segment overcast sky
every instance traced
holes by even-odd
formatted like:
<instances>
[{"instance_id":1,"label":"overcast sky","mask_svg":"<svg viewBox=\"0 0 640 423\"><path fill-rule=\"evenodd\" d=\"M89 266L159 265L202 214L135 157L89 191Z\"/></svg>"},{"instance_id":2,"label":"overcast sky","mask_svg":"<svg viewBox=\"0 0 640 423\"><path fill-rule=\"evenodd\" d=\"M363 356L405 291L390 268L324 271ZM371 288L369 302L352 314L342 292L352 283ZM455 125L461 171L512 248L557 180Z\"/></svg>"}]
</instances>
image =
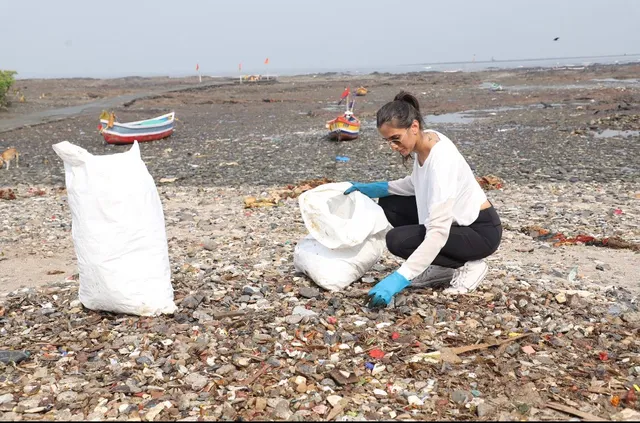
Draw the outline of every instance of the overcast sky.
<instances>
[{"instance_id":1,"label":"overcast sky","mask_svg":"<svg viewBox=\"0 0 640 423\"><path fill-rule=\"evenodd\" d=\"M203 75L236 72L241 62L245 73L265 71L264 59L270 57L269 71L314 70L384 67L406 64L472 60L509 59L611 55L640 53L640 1L631 0L358 0L109 0L0 0L0 69L16 69L22 77L155 75L180 75L194 72L197 62Z\"/></svg>"}]
</instances>

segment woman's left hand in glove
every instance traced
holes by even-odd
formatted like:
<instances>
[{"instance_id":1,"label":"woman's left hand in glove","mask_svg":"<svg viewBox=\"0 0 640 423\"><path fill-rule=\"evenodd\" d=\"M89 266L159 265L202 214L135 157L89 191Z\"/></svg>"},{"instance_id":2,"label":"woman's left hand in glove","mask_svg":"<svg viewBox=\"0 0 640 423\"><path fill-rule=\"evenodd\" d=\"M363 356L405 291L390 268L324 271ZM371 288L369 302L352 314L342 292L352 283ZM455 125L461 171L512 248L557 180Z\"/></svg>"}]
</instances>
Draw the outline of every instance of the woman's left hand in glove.
<instances>
[{"instance_id":1,"label":"woman's left hand in glove","mask_svg":"<svg viewBox=\"0 0 640 423\"><path fill-rule=\"evenodd\" d=\"M389 304L394 296L405 288L410 285L410 281L396 271L386 277L373 287L368 293L370 298L369 307L383 307Z\"/></svg>"}]
</instances>

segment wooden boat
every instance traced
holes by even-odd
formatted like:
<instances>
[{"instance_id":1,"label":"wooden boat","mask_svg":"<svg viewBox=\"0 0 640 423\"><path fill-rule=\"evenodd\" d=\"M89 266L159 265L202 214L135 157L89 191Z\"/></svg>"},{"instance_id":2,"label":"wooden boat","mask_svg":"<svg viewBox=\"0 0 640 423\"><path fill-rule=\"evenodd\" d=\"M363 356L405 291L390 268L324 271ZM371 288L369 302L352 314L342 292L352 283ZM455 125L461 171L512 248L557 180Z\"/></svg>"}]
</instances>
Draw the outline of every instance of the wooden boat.
<instances>
[{"instance_id":1,"label":"wooden boat","mask_svg":"<svg viewBox=\"0 0 640 423\"><path fill-rule=\"evenodd\" d=\"M356 95L359 96L365 96L368 92L367 88L360 86L362 87L357 88L356 91Z\"/></svg>"},{"instance_id":2,"label":"wooden boat","mask_svg":"<svg viewBox=\"0 0 640 423\"><path fill-rule=\"evenodd\" d=\"M359 120L353 115L352 111L348 110L341 116L327 122L326 127L330 131L329 135L330 139L341 141L346 141L353 140L358 138L361 124Z\"/></svg>"},{"instance_id":3,"label":"wooden boat","mask_svg":"<svg viewBox=\"0 0 640 423\"><path fill-rule=\"evenodd\" d=\"M170 113L150 119L137 121L126 123L120 123L116 121L116 117L114 113L103 112L100 118L99 132L103 135L105 141L110 144L131 144L135 141L142 142L152 141L162 139L168 137L174 132L175 112Z\"/></svg>"},{"instance_id":4,"label":"wooden boat","mask_svg":"<svg viewBox=\"0 0 640 423\"><path fill-rule=\"evenodd\" d=\"M339 104L346 98L347 100L347 105L346 110L342 116L339 116L332 120L326 122L326 128L329 129L329 138L333 140L342 141L346 141L353 140L358 138L361 124L359 120L353 115L353 110L355 103L355 98L350 101L351 96L350 89L346 88L342 95Z\"/></svg>"}]
</instances>

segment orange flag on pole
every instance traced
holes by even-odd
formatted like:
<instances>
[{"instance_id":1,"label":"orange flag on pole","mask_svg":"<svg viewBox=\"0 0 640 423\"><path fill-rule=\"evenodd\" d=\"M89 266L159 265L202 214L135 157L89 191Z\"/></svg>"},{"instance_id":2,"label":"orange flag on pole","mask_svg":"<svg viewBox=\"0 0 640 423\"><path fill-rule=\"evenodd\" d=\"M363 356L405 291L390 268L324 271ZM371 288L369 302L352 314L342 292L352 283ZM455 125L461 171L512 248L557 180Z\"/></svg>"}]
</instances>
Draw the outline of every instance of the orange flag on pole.
<instances>
[{"instance_id":1,"label":"orange flag on pole","mask_svg":"<svg viewBox=\"0 0 640 423\"><path fill-rule=\"evenodd\" d=\"M242 65L241 62L238 66L239 71L243 70L242 69Z\"/></svg>"},{"instance_id":2,"label":"orange flag on pole","mask_svg":"<svg viewBox=\"0 0 640 423\"><path fill-rule=\"evenodd\" d=\"M196 71L199 71L199 64L196 64Z\"/></svg>"},{"instance_id":3,"label":"orange flag on pole","mask_svg":"<svg viewBox=\"0 0 640 423\"><path fill-rule=\"evenodd\" d=\"M269 64L269 59L268 56L265 60L264 64Z\"/></svg>"}]
</instances>

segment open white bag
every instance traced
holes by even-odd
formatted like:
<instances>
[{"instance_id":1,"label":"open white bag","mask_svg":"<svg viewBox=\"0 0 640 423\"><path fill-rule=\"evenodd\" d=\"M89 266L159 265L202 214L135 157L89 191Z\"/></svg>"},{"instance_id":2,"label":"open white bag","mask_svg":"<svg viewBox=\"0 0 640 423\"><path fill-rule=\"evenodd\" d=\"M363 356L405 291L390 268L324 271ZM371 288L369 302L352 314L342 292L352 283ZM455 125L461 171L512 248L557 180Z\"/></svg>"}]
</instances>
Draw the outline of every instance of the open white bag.
<instances>
[{"instance_id":1,"label":"open white bag","mask_svg":"<svg viewBox=\"0 0 640 423\"><path fill-rule=\"evenodd\" d=\"M68 201L72 216L72 236L77 257L80 277L79 300L89 309L148 316L175 312L163 208L155 184L140 156L140 150L136 141L128 152L96 157L80 147L65 141L52 146L64 162Z\"/></svg>"},{"instance_id":2,"label":"open white bag","mask_svg":"<svg viewBox=\"0 0 640 423\"><path fill-rule=\"evenodd\" d=\"M299 200L299 205L303 220L308 231L314 238L327 248L334 249L358 246L369 237L388 229L389 224L381 207L367 196L358 191L346 195L342 193L353 185L348 182L321 185L300 195Z\"/></svg>"},{"instance_id":3,"label":"open white bag","mask_svg":"<svg viewBox=\"0 0 640 423\"><path fill-rule=\"evenodd\" d=\"M379 260L385 249L385 235L390 226L382 209L372 200L358 191L345 196L343 192L351 186L349 182L326 184L303 193L299 198L299 205L305 225L310 234L298 242L294 251L294 267L307 275L319 286L330 291L338 291L345 288L360 278Z\"/></svg>"}]
</instances>

